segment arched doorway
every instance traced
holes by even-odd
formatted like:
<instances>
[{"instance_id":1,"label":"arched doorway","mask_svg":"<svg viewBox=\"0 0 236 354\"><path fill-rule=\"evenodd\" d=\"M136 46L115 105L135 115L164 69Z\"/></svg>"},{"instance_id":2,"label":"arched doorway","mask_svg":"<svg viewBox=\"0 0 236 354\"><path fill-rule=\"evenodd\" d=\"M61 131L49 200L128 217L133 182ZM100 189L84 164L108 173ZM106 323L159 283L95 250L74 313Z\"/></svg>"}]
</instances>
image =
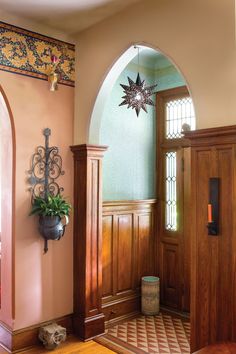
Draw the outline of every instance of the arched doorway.
<instances>
[{"instance_id":1,"label":"arched doorway","mask_svg":"<svg viewBox=\"0 0 236 354\"><path fill-rule=\"evenodd\" d=\"M0 200L1 206L0 220L1 226L1 259L0 263L1 271L1 298L0 321L12 327L14 316L14 300L13 296L14 282L13 248L14 242L14 176L13 172L15 164L15 138L13 118L7 98L1 86L0 87L0 175L1 173L0 182L1 196Z\"/></svg>"}]
</instances>

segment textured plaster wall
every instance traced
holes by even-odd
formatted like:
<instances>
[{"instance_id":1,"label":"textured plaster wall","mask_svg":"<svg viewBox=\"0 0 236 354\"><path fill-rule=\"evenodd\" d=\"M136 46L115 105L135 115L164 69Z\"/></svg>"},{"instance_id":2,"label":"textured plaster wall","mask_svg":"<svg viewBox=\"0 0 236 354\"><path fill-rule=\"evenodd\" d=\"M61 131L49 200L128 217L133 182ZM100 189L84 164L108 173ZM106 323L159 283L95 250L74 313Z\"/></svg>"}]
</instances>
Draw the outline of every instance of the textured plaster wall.
<instances>
[{"instance_id":1,"label":"textured plaster wall","mask_svg":"<svg viewBox=\"0 0 236 354\"><path fill-rule=\"evenodd\" d=\"M127 75L134 81L136 80L137 71L139 70L141 79L145 79L146 85L158 84L156 91L163 90L169 88L180 86L185 84L184 80L175 68L165 60L158 60L157 65L158 69L141 66L137 67L134 59L125 69L116 81L105 103L101 121L100 144L109 146L103 160L103 200L130 200L155 198L156 194L155 188L156 144L156 118L155 107L147 105L148 114L141 110L138 118L135 111L131 109L127 109L127 105L118 107L122 100L123 92L120 83L128 85ZM155 94L152 97L155 103Z\"/></svg>"},{"instance_id":2,"label":"textured plaster wall","mask_svg":"<svg viewBox=\"0 0 236 354\"><path fill-rule=\"evenodd\" d=\"M88 141L90 122L93 107L101 85L108 72L119 57L134 43L144 43L162 51L174 62L182 73L187 83L193 98L197 120L197 128L202 128L235 124L236 100L236 61L234 21L234 0L151 0L145 0L81 33L77 36L78 52L76 102L74 141L79 144Z\"/></svg>"},{"instance_id":3,"label":"textured plaster wall","mask_svg":"<svg viewBox=\"0 0 236 354\"><path fill-rule=\"evenodd\" d=\"M153 198L155 194L154 186L155 140L155 111L152 106L148 106L148 115L142 110L137 118L135 111L124 106L118 107L123 99L121 98L124 94L122 89L120 83L128 85L127 75L135 82L137 73L132 71L127 67L119 77L111 91L110 96L105 105L101 126L101 144L110 146L104 157L103 170L103 200L121 200L144 199ZM147 86L153 84L154 78L148 75L142 69L141 80L145 77Z\"/></svg>"},{"instance_id":4,"label":"textured plaster wall","mask_svg":"<svg viewBox=\"0 0 236 354\"><path fill-rule=\"evenodd\" d=\"M14 264L13 273L13 305L12 313L16 316L12 320L12 326L15 330L68 314L73 311L72 270L72 221L68 226L64 236L60 241L49 241L49 250L47 254L43 254L43 240L37 229L37 217L28 216L31 206L31 196L28 190L27 173L30 167L30 159L37 145L44 144L42 130L48 126L52 131L50 145L55 145L59 147L63 162L64 175L58 181L60 185L64 187L64 194L72 201L73 170L72 157L69 147L72 143L73 138L74 89L60 84L58 92L49 92L48 83L44 81L11 73L0 71L0 82L9 102L11 108L15 126L16 144L16 164L14 172L15 182L15 190L14 199L15 203L14 232L15 243L13 245ZM4 285L1 290L4 292Z\"/></svg>"}]
</instances>

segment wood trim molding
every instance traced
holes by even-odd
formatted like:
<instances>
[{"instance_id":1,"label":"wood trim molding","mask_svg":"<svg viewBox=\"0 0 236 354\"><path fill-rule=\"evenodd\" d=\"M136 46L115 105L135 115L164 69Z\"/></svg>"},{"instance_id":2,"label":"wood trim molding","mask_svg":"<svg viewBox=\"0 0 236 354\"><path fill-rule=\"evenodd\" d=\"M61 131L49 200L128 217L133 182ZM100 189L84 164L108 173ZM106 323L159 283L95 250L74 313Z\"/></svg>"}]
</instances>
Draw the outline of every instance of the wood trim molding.
<instances>
[{"instance_id":1,"label":"wood trim molding","mask_svg":"<svg viewBox=\"0 0 236 354\"><path fill-rule=\"evenodd\" d=\"M149 199L145 200L137 200L117 201L105 201L102 206L103 214L104 215L111 212L115 212L130 211L128 210L134 211L149 210L156 205L157 201L156 199Z\"/></svg>"},{"instance_id":2,"label":"wood trim molding","mask_svg":"<svg viewBox=\"0 0 236 354\"><path fill-rule=\"evenodd\" d=\"M231 125L233 126L226 126L211 128L195 130L196 131L189 131L184 133L185 138L189 140L191 148L192 147L215 145L236 143L236 125Z\"/></svg>"},{"instance_id":3,"label":"wood trim molding","mask_svg":"<svg viewBox=\"0 0 236 354\"><path fill-rule=\"evenodd\" d=\"M82 145L78 145L72 146L70 148L74 155L74 158L78 158L81 159L82 157L89 156L97 156L102 158L103 157L103 153L107 150L108 147L106 146L94 145L84 144L80 144Z\"/></svg>"},{"instance_id":4,"label":"wood trim molding","mask_svg":"<svg viewBox=\"0 0 236 354\"><path fill-rule=\"evenodd\" d=\"M60 325L67 329L67 334L73 334L72 314L65 316L41 323L36 325L13 331L0 322L0 348L1 346L10 353L16 353L30 348L37 345L42 344L38 338L39 328L48 324L55 322Z\"/></svg>"},{"instance_id":5,"label":"wood trim molding","mask_svg":"<svg viewBox=\"0 0 236 354\"><path fill-rule=\"evenodd\" d=\"M87 340L104 333L104 315L102 312L102 186L102 158L107 146L89 145L84 144L71 147L74 159L74 326L75 332L82 340Z\"/></svg>"},{"instance_id":6,"label":"wood trim molding","mask_svg":"<svg viewBox=\"0 0 236 354\"><path fill-rule=\"evenodd\" d=\"M143 200L127 200L105 201L103 203L103 207L110 206L110 205L115 206L131 205L133 206L147 204L154 204L156 203L156 199L147 199Z\"/></svg>"}]
</instances>

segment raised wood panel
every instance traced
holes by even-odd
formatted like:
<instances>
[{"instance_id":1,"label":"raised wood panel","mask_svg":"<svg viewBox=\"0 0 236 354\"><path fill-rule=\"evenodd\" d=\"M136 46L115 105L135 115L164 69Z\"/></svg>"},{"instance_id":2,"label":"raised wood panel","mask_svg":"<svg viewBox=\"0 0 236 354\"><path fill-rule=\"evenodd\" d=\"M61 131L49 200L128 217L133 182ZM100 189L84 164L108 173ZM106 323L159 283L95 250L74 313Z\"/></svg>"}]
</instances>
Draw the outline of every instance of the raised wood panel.
<instances>
[{"instance_id":1,"label":"raised wood panel","mask_svg":"<svg viewBox=\"0 0 236 354\"><path fill-rule=\"evenodd\" d=\"M100 160L92 158L88 160L88 175L90 176L89 185L90 192L88 200L88 208L91 212L91 220L88 226L88 237L86 250L87 256L87 261L86 270L89 275L89 281L87 281L86 290L88 295L86 301L88 314L93 315L98 315L100 308L99 289L101 282L101 275L99 271L100 253L101 251L100 246L100 242L98 231L98 219L99 217L97 207L98 209L100 194L100 187L99 185L100 181L99 170Z\"/></svg>"},{"instance_id":2,"label":"raised wood panel","mask_svg":"<svg viewBox=\"0 0 236 354\"><path fill-rule=\"evenodd\" d=\"M155 261L154 257L155 251L155 226L156 200L139 200L137 201L115 201L103 203L103 302L102 307L106 320L112 320L120 316L124 317L140 310L140 291L141 277L145 275L154 275Z\"/></svg>"},{"instance_id":3,"label":"raised wood panel","mask_svg":"<svg viewBox=\"0 0 236 354\"><path fill-rule=\"evenodd\" d=\"M235 184L236 178L236 126L231 127L208 129L185 134L190 139L192 147L192 214L191 218L192 226L191 238L192 242L191 273L191 350L195 351L212 343L218 342L235 341L236 337L236 317L235 268L236 230L236 188ZM210 177L219 177L220 181L220 209L219 236L209 236L207 229L207 209Z\"/></svg>"},{"instance_id":4,"label":"raised wood panel","mask_svg":"<svg viewBox=\"0 0 236 354\"><path fill-rule=\"evenodd\" d=\"M232 288L233 280L233 257L234 251L232 227L233 223L233 161L234 149L230 148L218 148L217 151L218 171L218 175L220 178L221 183L220 188L220 208L221 212L220 229L221 227L220 236L218 239L218 267L216 276L217 282L217 316L216 320L218 324L216 330L216 337L218 341L232 340L231 333L233 322L232 316L233 300L233 286ZM225 317L224 321L220 320Z\"/></svg>"},{"instance_id":5,"label":"raised wood panel","mask_svg":"<svg viewBox=\"0 0 236 354\"><path fill-rule=\"evenodd\" d=\"M181 277L179 263L180 265L178 245L173 245L162 243L162 270L163 268L161 279L161 304L174 308L179 308L179 303L181 300L179 281L179 277Z\"/></svg>"},{"instance_id":6,"label":"raised wood panel","mask_svg":"<svg viewBox=\"0 0 236 354\"><path fill-rule=\"evenodd\" d=\"M211 251L212 243L215 243L216 239L208 237L207 226L207 206L209 198L208 184L213 172L211 170L213 166L212 152L209 148L208 150L198 151L196 154L196 168L197 172L196 187L196 202L197 218L196 222L197 248L197 266L198 270L197 275L197 280L196 307L201 310L197 312L198 318L196 324L198 333L200 334L202 342L202 347L208 343L209 333L210 302L208 300L211 293ZM216 301L213 297L211 301Z\"/></svg>"},{"instance_id":7,"label":"raised wood panel","mask_svg":"<svg viewBox=\"0 0 236 354\"><path fill-rule=\"evenodd\" d=\"M102 290L102 296L105 297L112 296L113 292L113 216L111 215L105 215L107 216L103 216L103 229L102 258Z\"/></svg>"},{"instance_id":8,"label":"raised wood panel","mask_svg":"<svg viewBox=\"0 0 236 354\"><path fill-rule=\"evenodd\" d=\"M119 215L117 218L117 293L129 290L133 288L132 284L134 269L134 257L133 246L134 248L133 236L134 232L133 227L133 217L131 213L126 215Z\"/></svg>"},{"instance_id":9,"label":"raised wood panel","mask_svg":"<svg viewBox=\"0 0 236 354\"><path fill-rule=\"evenodd\" d=\"M183 237L183 241L181 246L182 250L183 270L183 288L182 307L183 312L190 312L190 281L191 259L191 231L192 227L191 216L192 203L191 194L191 152L190 148L184 148L184 158L185 164L183 181L183 202L184 206L183 217L184 226Z\"/></svg>"},{"instance_id":10,"label":"raised wood panel","mask_svg":"<svg viewBox=\"0 0 236 354\"><path fill-rule=\"evenodd\" d=\"M140 287L141 277L152 274L153 274L154 264L153 251L154 253L154 239L152 229L153 222L152 221L153 216L150 212L149 214L138 215L137 218L137 264L136 287Z\"/></svg>"}]
</instances>

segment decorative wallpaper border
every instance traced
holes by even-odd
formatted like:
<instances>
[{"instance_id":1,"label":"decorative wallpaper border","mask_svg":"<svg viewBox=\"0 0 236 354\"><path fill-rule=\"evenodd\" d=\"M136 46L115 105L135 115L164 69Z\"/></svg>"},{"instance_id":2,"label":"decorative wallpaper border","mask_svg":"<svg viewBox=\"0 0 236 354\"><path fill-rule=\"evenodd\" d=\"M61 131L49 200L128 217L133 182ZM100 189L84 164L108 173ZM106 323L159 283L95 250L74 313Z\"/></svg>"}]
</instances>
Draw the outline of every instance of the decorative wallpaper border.
<instances>
[{"instance_id":1,"label":"decorative wallpaper border","mask_svg":"<svg viewBox=\"0 0 236 354\"><path fill-rule=\"evenodd\" d=\"M53 65L51 57L53 56L57 58L57 63L55 71L60 75L59 83L71 86L74 86L75 78L75 45L68 43L20 28L0 21L0 70L8 71L37 78L40 79L47 80L47 76L53 68Z\"/></svg>"}]
</instances>

